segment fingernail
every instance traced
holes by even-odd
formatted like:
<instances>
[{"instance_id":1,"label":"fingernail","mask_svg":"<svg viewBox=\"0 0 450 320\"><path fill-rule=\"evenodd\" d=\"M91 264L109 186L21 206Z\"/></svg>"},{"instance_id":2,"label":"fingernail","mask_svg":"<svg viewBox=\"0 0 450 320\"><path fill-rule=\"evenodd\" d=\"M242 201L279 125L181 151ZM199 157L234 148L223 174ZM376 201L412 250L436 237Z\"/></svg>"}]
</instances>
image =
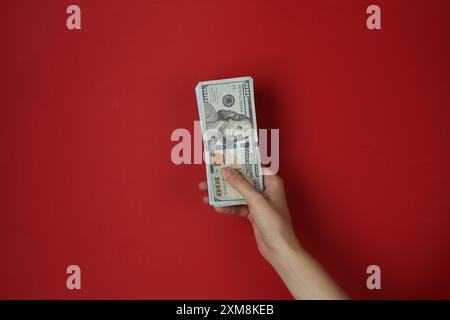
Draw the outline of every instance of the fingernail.
<instances>
[{"instance_id":1,"label":"fingernail","mask_svg":"<svg viewBox=\"0 0 450 320\"><path fill-rule=\"evenodd\" d=\"M223 172L225 178L227 178L234 174L234 170L228 167L224 169Z\"/></svg>"}]
</instances>

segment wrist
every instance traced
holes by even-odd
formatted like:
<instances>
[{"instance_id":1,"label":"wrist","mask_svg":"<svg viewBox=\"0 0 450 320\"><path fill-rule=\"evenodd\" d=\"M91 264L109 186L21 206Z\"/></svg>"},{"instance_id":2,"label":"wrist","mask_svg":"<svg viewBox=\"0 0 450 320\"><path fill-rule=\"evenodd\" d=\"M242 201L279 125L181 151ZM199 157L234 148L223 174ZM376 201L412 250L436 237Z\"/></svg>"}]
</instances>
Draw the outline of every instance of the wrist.
<instances>
[{"instance_id":1,"label":"wrist","mask_svg":"<svg viewBox=\"0 0 450 320\"><path fill-rule=\"evenodd\" d=\"M296 238L291 241L284 241L280 243L274 251L269 263L276 269L278 273L280 273L288 269L298 258L298 257L307 255L307 253L301 245Z\"/></svg>"}]
</instances>

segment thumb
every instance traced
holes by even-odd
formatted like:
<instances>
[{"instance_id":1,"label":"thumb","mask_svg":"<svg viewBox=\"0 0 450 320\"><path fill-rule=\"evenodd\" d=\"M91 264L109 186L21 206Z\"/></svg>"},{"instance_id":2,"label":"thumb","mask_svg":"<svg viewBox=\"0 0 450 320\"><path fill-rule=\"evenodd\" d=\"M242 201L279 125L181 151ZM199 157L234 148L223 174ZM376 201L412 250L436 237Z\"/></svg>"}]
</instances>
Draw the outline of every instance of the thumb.
<instances>
[{"instance_id":1,"label":"thumb","mask_svg":"<svg viewBox=\"0 0 450 320\"><path fill-rule=\"evenodd\" d=\"M245 199L249 205L254 204L259 201L264 199L263 198L262 194L253 187L250 182L245 179L241 174L231 168L228 167L223 170L224 177L227 183L239 192Z\"/></svg>"}]
</instances>

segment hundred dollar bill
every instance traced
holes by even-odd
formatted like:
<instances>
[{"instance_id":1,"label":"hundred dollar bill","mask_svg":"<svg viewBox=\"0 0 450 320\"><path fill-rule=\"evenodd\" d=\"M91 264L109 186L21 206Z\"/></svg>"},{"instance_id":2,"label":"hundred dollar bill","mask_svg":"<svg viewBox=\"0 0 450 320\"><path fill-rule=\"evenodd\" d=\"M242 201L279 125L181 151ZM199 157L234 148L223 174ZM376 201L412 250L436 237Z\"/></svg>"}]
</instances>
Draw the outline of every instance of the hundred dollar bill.
<instances>
[{"instance_id":1,"label":"hundred dollar bill","mask_svg":"<svg viewBox=\"0 0 450 320\"><path fill-rule=\"evenodd\" d=\"M229 79L200 82L195 89L200 119L204 148L204 158L206 163L209 203L216 207L237 205L246 203L242 196L224 180L223 168L230 167L240 172L259 192L264 190L257 131L253 86L253 81L251 77L242 77Z\"/></svg>"}]
</instances>

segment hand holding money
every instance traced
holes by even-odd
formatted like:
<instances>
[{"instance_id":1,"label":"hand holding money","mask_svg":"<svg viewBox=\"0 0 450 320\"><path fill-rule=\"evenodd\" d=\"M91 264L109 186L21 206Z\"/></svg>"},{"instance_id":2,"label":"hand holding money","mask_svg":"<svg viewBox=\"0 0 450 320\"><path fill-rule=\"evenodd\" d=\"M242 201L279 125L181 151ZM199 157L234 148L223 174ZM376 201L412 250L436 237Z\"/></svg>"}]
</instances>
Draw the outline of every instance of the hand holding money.
<instances>
[{"instance_id":1,"label":"hand holding money","mask_svg":"<svg viewBox=\"0 0 450 320\"><path fill-rule=\"evenodd\" d=\"M200 183L199 188L209 192L204 201L216 207L217 212L236 215L246 218L251 222L260 253L276 270L294 297L298 299L347 299L346 295L313 257L308 254L299 243L292 225L282 180L277 175L264 175L264 188L257 136L253 92L253 83L251 77L203 82L198 84L196 91L205 151L205 157L207 172L207 182Z\"/></svg>"},{"instance_id":2,"label":"hand holding money","mask_svg":"<svg viewBox=\"0 0 450 320\"><path fill-rule=\"evenodd\" d=\"M229 207L215 207L216 212L235 215L246 218L251 222L258 248L262 256L273 266L292 294L297 299L347 299L348 297L313 257L308 254L298 241L293 228L288 207L286 200L283 182L280 177L273 175L264 175L265 191L259 192L244 178L237 172L227 167L224 171L224 177L228 184L243 195L248 205L241 205ZM200 190L207 190L206 181L199 184Z\"/></svg>"},{"instance_id":3,"label":"hand holding money","mask_svg":"<svg viewBox=\"0 0 450 320\"><path fill-rule=\"evenodd\" d=\"M240 205L228 207L216 207L215 211L219 213L230 214L248 218L254 227L255 235L260 252L271 264L276 264L277 255L282 253L287 247L297 250L300 246L294 232L285 195L283 181L278 175L264 175L265 190L261 193L253 187L251 183L238 172L230 168L224 168L224 178L228 184L241 194L245 198L247 205ZM199 184L199 190L207 190L208 187L206 181ZM205 197L204 201L207 202L209 199Z\"/></svg>"},{"instance_id":4,"label":"hand holding money","mask_svg":"<svg viewBox=\"0 0 450 320\"><path fill-rule=\"evenodd\" d=\"M204 145L209 200L209 204L216 207L240 205L246 203L244 197L224 180L224 169L229 167L238 171L259 191L264 190L258 140L252 77L246 77L229 79L200 82L196 88L196 94Z\"/></svg>"}]
</instances>

